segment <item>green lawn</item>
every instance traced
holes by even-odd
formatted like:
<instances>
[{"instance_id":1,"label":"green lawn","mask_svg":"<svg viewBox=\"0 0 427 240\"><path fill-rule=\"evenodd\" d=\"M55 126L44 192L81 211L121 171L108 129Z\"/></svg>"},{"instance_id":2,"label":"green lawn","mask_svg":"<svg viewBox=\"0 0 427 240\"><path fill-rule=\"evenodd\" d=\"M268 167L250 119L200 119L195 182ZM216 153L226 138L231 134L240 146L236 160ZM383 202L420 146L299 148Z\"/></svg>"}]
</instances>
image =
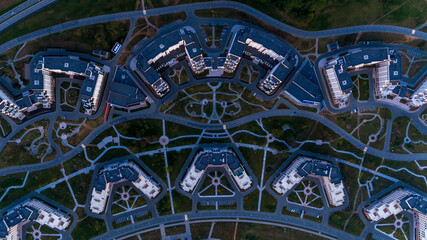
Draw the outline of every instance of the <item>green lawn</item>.
<instances>
[{"instance_id":1,"label":"green lawn","mask_svg":"<svg viewBox=\"0 0 427 240\"><path fill-rule=\"evenodd\" d=\"M76 155L72 158L63 163L64 168L67 174L70 174L79 170L90 166L90 164L86 159L83 152L80 153Z\"/></svg>"},{"instance_id":2,"label":"green lawn","mask_svg":"<svg viewBox=\"0 0 427 240\"><path fill-rule=\"evenodd\" d=\"M41 120L26 127L20 130L13 138L14 140L18 139L23 136L20 143L10 142L6 144L6 145L0 154L0 168L30 164L40 163L42 158L46 152L47 146L45 145L40 145L38 149L38 153L34 154L29 148L34 140L41 136L40 131L36 128L43 127L43 138L39 139L35 144L42 142L47 142L47 137L46 137L49 121L47 120ZM44 162L50 161L56 157L56 153L54 150L44 158ZM27 133L24 137L24 135L27 131Z\"/></svg>"},{"instance_id":3,"label":"green lawn","mask_svg":"<svg viewBox=\"0 0 427 240\"><path fill-rule=\"evenodd\" d=\"M284 228L267 224L259 224L239 222L237 226L237 239L257 240L280 239L324 239L324 238L308 233L288 228ZM233 226L235 224L229 224ZM232 232L234 234L234 228Z\"/></svg>"},{"instance_id":4,"label":"green lawn","mask_svg":"<svg viewBox=\"0 0 427 240\"><path fill-rule=\"evenodd\" d=\"M1 15L14 8L22 3L26 1L27 0L2 0L0 3L0 15Z\"/></svg>"},{"instance_id":5,"label":"green lawn","mask_svg":"<svg viewBox=\"0 0 427 240\"><path fill-rule=\"evenodd\" d=\"M206 239L208 238L210 229L212 224L208 222L203 222L205 223L196 223L190 224L191 234L193 239Z\"/></svg>"},{"instance_id":6,"label":"green lawn","mask_svg":"<svg viewBox=\"0 0 427 240\"><path fill-rule=\"evenodd\" d=\"M23 188L18 188L10 190L0 203L0 208L3 208L11 203L16 200L25 196L33 191L59 179L63 177L61 173L59 167L54 167L46 170L31 172L28 177L26 183ZM6 179L11 178L12 183L19 183L16 185L22 185L25 175L20 173L4 177L4 181L9 181Z\"/></svg>"},{"instance_id":7,"label":"green lawn","mask_svg":"<svg viewBox=\"0 0 427 240\"><path fill-rule=\"evenodd\" d=\"M70 179L69 178L69 182L76 198L79 204L85 204L86 202L87 194L91 193L90 192L90 189L89 189L92 178L93 171L91 171L87 174L83 173L77 176Z\"/></svg>"},{"instance_id":8,"label":"green lawn","mask_svg":"<svg viewBox=\"0 0 427 240\"><path fill-rule=\"evenodd\" d=\"M132 0L115 1L109 0L64 0L56 3L33 15L1 33L1 38L0 43L4 43L14 38L34 31L65 22L88 17L119 12L136 10L136 2L138 1Z\"/></svg>"},{"instance_id":9,"label":"green lawn","mask_svg":"<svg viewBox=\"0 0 427 240\"><path fill-rule=\"evenodd\" d=\"M121 148L114 148L116 149L111 149L104 153L104 155L98 159L97 163L100 163L112 160L115 158L123 157L131 154L126 150Z\"/></svg>"},{"instance_id":10,"label":"green lawn","mask_svg":"<svg viewBox=\"0 0 427 240\"><path fill-rule=\"evenodd\" d=\"M369 80L359 79L357 83L357 85L359 89L360 93L359 100L364 101L369 99ZM356 89L355 89L352 91L356 91Z\"/></svg>"},{"instance_id":11,"label":"green lawn","mask_svg":"<svg viewBox=\"0 0 427 240\"><path fill-rule=\"evenodd\" d=\"M409 122L409 118L400 116L402 117L399 117L395 118L392 124L392 130L390 142L390 152L401 153L407 153L401 147L403 143L406 136L406 129Z\"/></svg>"},{"instance_id":12,"label":"green lawn","mask_svg":"<svg viewBox=\"0 0 427 240\"><path fill-rule=\"evenodd\" d=\"M68 208L72 210L74 208L75 204L72 197L71 193L68 187L66 182L65 181L56 185L55 188L50 188L43 191L40 193L51 199L59 204L63 205Z\"/></svg>"},{"instance_id":13,"label":"green lawn","mask_svg":"<svg viewBox=\"0 0 427 240\"><path fill-rule=\"evenodd\" d=\"M256 188L255 190L244 197L243 205L245 210L257 211L258 207L259 192Z\"/></svg>"},{"instance_id":14,"label":"green lawn","mask_svg":"<svg viewBox=\"0 0 427 240\"><path fill-rule=\"evenodd\" d=\"M169 192L167 192L162 199L161 198L157 205L157 209L159 216L167 215L172 214L170 200Z\"/></svg>"},{"instance_id":15,"label":"green lawn","mask_svg":"<svg viewBox=\"0 0 427 240\"><path fill-rule=\"evenodd\" d=\"M7 136L11 131L11 127L9 123L2 117L0 115L0 124L3 130L2 132L0 129L0 136L3 137Z\"/></svg>"},{"instance_id":16,"label":"green lawn","mask_svg":"<svg viewBox=\"0 0 427 240\"><path fill-rule=\"evenodd\" d=\"M401 0L385 1L378 0L368 1L354 1L348 0L339 2L322 0L318 1L314 0L310 0L302 2L297 0L286 0L282 1L274 0L264 0L258 1L252 0L246 1L240 0L240 1L277 19L293 26L307 30L321 30L349 26L368 24L374 23L378 18L384 17L376 24L384 24L404 26L412 28L421 24L425 21L426 17L425 12L426 7L426 2L421 0L408 2L395 11L385 17L385 15L406 1ZM227 9L215 9L213 10L205 10L195 11L200 15L206 17L229 17L234 18L240 14L234 13ZM180 2L186 2L185 0Z\"/></svg>"},{"instance_id":17,"label":"green lawn","mask_svg":"<svg viewBox=\"0 0 427 240\"><path fill-rule=\"evenodd\" d=\"M99 24L85 26L53 34L31 41L24 47L19 56L23 56L27 54L34 54L42 50L49 48L62 48L67 50L89 54L95 49L103 50L108 52L114 46L115 42L123 43L129 29L129 21L126 20L122 21L117 21ZM111 52L110 57L114 55Z\"/></svg>"},{"instance_id":18,"label":"green lawn","mask_svg":"<svg viewBox=\"0 0 427 240\"><path fill-rule=\"evenodd\" d=\"M193 149L184 149L179 152L168 152L167 155L169 168L168 169L170 176L171 184L174 184L175 180L177 179L179 174L188 158L192 150Z\"/></svg>"},{"instance_id":19,"label":"green lawn","mask_svg":"<svg viewBox=\"0 0 427 240\"><path fill-rule=\"evenodd\" d=\"M163 153L159 153L152 156L147 156L149 155L143 156L141 156L140 159L158 176L166 183L167 183L166 170L165 164L164 157Z\"/></svg>"},{"instance_id":20,"label":"green lawn","mask_svg":"<svg viewBox=\"0 0 427 240\"><path fill-rule=\"evenodd\" d=\"M173 190L172 193L174 204L175 211L176 213L183 212L187 212L192 210L192 203L191 199L179 193L175 190Z\"/></svg>"},{"instance_id":21,"label":"green lawn","mask_svg":"<svg viewBox=\"0 0 427 240\"><path fill-rule=\"evenodd\" d=\"M255 150L255 151L249 148L245 148L241 147L239 149L247 163L248 163L252 171L255 175L258 181L260 181L262 170L262 164L264 152L263 150Z\"/></svg>"},{"instance_id":22,"label":"green lawn","mask_svg":"<svg viewBox=\"0 0 427 240\"><path fill-rule=\"evenodd\" d=\"M107 231L105 222L102 220L87 216L86 218L82 219L78 222L76 227L72 233L72 235L73 239L80 240L86 240L96 236L98 236L106 232Z\"/></svg>"},{"instance_id":23,"label":"green lawn","mask_svg":"<svg viewBox=\"0 0 427 240\"><path fill-rule=\"evenodd\" d=\"M16 174L10 175L0 177L0 196L3 195L7 188L13 186L20 186L23 182L25 178L26 174L27 173L20 173Z\"/></svg>"},{"instance_id":24,"label":"green lawn","mask_svg":"<svg viewBox=\"0 0 427 240\"><path fill-rule=\"evenodd\" d=\"M261 209L259 210L266 212L275 212L277 205L277 200L271 195L266 191L263 191L262 195L261 204Z\"/></svg>"}]
</instances>

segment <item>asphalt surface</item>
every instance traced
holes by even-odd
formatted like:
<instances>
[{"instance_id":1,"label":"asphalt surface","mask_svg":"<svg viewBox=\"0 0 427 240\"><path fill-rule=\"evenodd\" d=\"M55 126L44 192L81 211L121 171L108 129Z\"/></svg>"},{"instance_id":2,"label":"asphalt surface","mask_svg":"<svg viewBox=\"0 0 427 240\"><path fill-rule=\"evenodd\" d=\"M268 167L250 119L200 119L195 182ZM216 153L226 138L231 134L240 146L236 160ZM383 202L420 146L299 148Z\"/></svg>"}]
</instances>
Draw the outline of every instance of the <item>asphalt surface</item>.
<instances>
[{"instance_id":1,"label":"asphalt surface","mask_svg":"<svg viewBox=\"0 0 427 240\"><path fill-rule=\"evenodd\" d=\"M427 41L427 33L420 31L397 26L385 25L365 25L346 27L334 29L318 31L308 31L297 29L279 21L261 12L242 3L218 1L219 2L208 2L178 5L146 10L146 15L142 15L142 11L136 11L112 14L93 17L72 21L46 28L14 39L0 46L0 53L1 53L17 45L54 33L91 24L101 23L110 21L121 20L146 16L150 16L159 15L184 11L188 12L203 9L226 8L231 8L243 11L250 15L276 27L283 31L287 32L296 36L306 38L320 38L336 36L364 32L382 32L403 34L422 39ZM3 27L4 30L16 22L11 23Z\"/></svg>"},{"instance_id":2,"label":"asphalt surface","mask_svg":"<svg viewBox=\"0 0 427 240\"><path fill-rule=\"evenodd\" d=\"M237 75L231 79L211 78L196 80L190 75L190 81L185 85L172 88L171 92L165 99L156 99L143 83L140 87L154 99L151 108L141 112L131 113L125 113L120 117L109 119L90 133L81 143L69 152L63 154L52 138L54 124L57 118L62 117L69 119L89 118L94 119L104 114L101 107L97 113L90 117L76 110L72 112L62 112L58 103L54 112L48 112L32 118L21 124L17 124L9 119L5 118L12 125L12 131L6 138L0 138L0 151L23 128L43 119L48 119L50 122L47 136L49 144L56 150L57 154L55 159L51 161L37 164L18 166L0 169L0 176L23 172L47 169L60 164L70 159L83 150L81 144L88 145L100 134L115 124L136 119L159 119L199 129L210 130L217 130L230 129L259 119L284 116L308 118L320 122L360 150L364 150L366 145L328 119L316 113L301 110L291 106L289 110L273 110L251 114L225 123L201 123L177 116L158 112L163 103L173 100L175 95L183 89L203 83L212 82L228 82L243 85L264 100L270 100L276 98L280 91L274 96L264 96L255 85L245 84L241 82ZM109 214L98 216L90 213L86 205L86 211L89 215L103 219L107 222L107 233L94 239L110 239L128 234L135 231L153 228L163 225L176 224L184 221L184 214L188 215L190 221L199 221L209 219L245 219L249 221L290 225L306 231L327 235L333 238L342 239L360 239L352 235L329 226L327 221L329 214L341 208L330 209L326 208L321 211L305 209L308 213L315 214L320 213L325 221L318 223L304 219L284 215L278 212L272 213L253 211L245 211L242 206L245 193L237 193L230 199L237 202L237 210L202 211L196 212L194 205L203 200L201 197L191 197L193 201L193 211L158 217L155 205L156 201L150 201L147 207L140 211L153 211L153 218L126 226L118 229L113 229L112 224L118 218ZM158 15L182 11L186 11L188 16L186 22L177 22L160 29L158 34L153 41L161 37L163 33L186 25L192 25L196 30L199 25L208 23L215 20L195 17L192 12L199 9L232 8L243 11L284 31L300 37L309 38L315 38L328 37L361 32L390 32L410 35L427 41L427 34L419 31L414 32L410 29L394 26L375 25L357 26L314 32L299 30L278 21L244 4L232 2L209 2L203 3L187 4L147 10L146 16ZM117 20L130 19L130 29L135 26L137 18L142 17L142 11L134 11L87 18L61 24L44 29L19 37L0 46L0 53L25 42L58 32L87 25ZM400 116L407 116L422 133L427 131L426 124L420 120L418 116L427 106L415 112L409 112L391 104L377 101L371 96L369 101L363 102L351 101L348 107L341 109L334 108L327 99L328 94L325 83L320 83L328 110L334 113L349 111L356 108L361 110L382 107L387 108L393 112L393 117ZM134 30L130 30L119 52L113 59L107 61L98 59L84 54L71 53L80 57L99 62L107 66L111 69L100 105L105 106L115 67L119 56L128 44ZM399 161L427 160L427 154L398 154L389 152L389 142L382 150L367 147L367 153L382 158ZM267 181L265 188L280 202L277 209L288 207L299 208L295 205L284 203L283 196L275 196ZM217 23L233 25L239 21L228 19L217 19ZM386 139L390 140L391 134L390 119L386 129ZM142 42L140 46L135 47L136 53L148 42ZM38 54L63 54L65 52L57 51ZM319 59L327 57L340 52L335 52L322 55ZM29 12L29 8L16 16L22 17ZM253 174L246 162L242 162L252 176ZM203 44L204 51L215 52ZM175 180L174 188L178 189L179 178ZM421 54L426 54L423 50L410 49ZM9 22L4 28L12 26L14 22ZM223 51L225 46L221 46L218 51ZM183 167L180 176L187 170ZM199 39L203 32L198 30ZM163 189L167 189L166 184L162 183ZM366 229L361 236L366 237ZM416 75L418 80L423 76ZM59 95L58 87L55 94ZM146 172L152 173L147 167ZM333 162L339 160L327 159ZM188 66L182 65L189 71ZM371 169L364 168L364 172ZM342 48L343 51L350 48ZM161 197L165 194L163 190ZM134 213L130 211L129 216ZM273 177L267 180L272 181ZM398 45L403 48L406 46ZM251 189L255 188L256 183Z\"/></svg>"},{"instance_id":3,"label":"asphalt surface","mask_svg":"<svg viewBox=\"0 0 427 240\"><path fill-rule=\"evenodd\" d=\"M20 21L29 16L58 1L59 0L28 0L23 3L2 15L0 17L0 33L9 28Z\"/></svg>"}]
</instances>

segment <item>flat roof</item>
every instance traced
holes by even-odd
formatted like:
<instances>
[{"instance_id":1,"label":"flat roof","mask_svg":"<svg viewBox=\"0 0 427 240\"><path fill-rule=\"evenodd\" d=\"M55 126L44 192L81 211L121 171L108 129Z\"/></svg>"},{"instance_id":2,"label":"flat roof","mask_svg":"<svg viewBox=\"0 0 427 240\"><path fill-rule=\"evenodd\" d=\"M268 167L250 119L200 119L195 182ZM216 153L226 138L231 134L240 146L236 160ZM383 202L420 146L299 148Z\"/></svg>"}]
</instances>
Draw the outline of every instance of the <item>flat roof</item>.
<instances>
[{"instance_id":1,"label":"flat roof","mask_svg":"<svg viewBox=\"0 0 427 240\"><path fill-rule=\"evenodd\" d=\"M201 51L200 47L198 44L197 37L194 32L190 31L186 29L181 29L180 32L180 34L182 38L185 42L186 46L185 47L187 51L190 58L192 59L202 54Z\"/></svg>"},{"instance_id":2,"label":"flat roof","mask_svg":"<svg viewBox=\"0 0 427 240\"><path fill-rule=\"evenodd\" d=\"M275 70L272 74L274 76L278 79L282 81L284 81L292 70L293 70L295 66L296 60L294 56L290 56L291 52L289 52L288 56L287 54L283 62L279 63L278 67Z\"/></svg>"},{"instance_id":3,"label":"flat roof","mask_svg":"<svg viewBox=\"0 0 427 240\"><path fill-rule=\"evenodd\" d=\"M91 64L88 65L88 69L92 69L91 72L91 74L88 72L85 74L90 74L90 76L86 77L83 82L81 89L81 95L91 97L93 96L95 87L98 77L99 74L98 71L94 70L95 65L91 63Z\"/></svg>"},{"instance_id":4,"label":"flat roof","mask_svg":"<svg viewBox=\"0 0 427 240\"><path fill-rule=\"evenodd\" d=\"M84 74L88 64L88 62L83 61L79 59L71 58L68 56L46 56L42 58L44 63L44 68L53 69L57 69L63 71L70 71L78 73Z\"/></svg>"},{"instance_id":5,"label":"flat roof","mask_svg":"<svg viewBox=\"0 0 427 240\"><path fill-rule=\"evenodd\" d=\"M386 59L388 59L388 52L387 48L362 48L361 50L356 52L352 52L344 56L344 58L348 66L355 66L361 64L365 64L378 61L382 61Z\"/></svg>"},{"instance_id":6,"label":"flat roof","mask_svg":"<svg viewBox=\"0 0 427 240\"><path fill-rule=\"evenodd\" d=\"M280 55L285 56L290 49L290 48L283 43L279 38L273 35L263 31L261 31L255 28L251 28L251 30L249 34L249 38L253 40L253 41L263 45L264 47L269 49Z\"/></svg>"},{"instance_id":7,"label":"flat roof","mask_svg":"<svg viewBox=\"0 0 427 240\"><path fill-rule=\"evenodd\" d=\"M339 63L334 66L338 81L343 92L344 91L349 90L354 87L350 76L346 69L347 69L347 65L343 63Z\"/></svg>"},{"instance_id":8,"label":"flat roof","mask_svg":"<svg viewBox=\"0 0 427 240\"><path fill-rule=\"evenodd\" d=\"M238 158L235 153L227 148L221 148L217 149L213 148L204 148L204 150L198 154L198 158L196 160L194 164L197 170L201 171L205 169L209 165L220 165L227 164L232 171L237 174L240 174L241 168L240 166L241 164Z\"/></svg>"},{"instance_id":9,"label":"flat roof","mask_svg":"<svg viewBox=\"0 0 427 240\"><path fill-rule=\"evenodd\" d=\"M125 179L132 182L132 181L136 181L138 178L138 172L134 169L126 165L120 165L116 166L108 165L102 170L98 173L95 179L94 187L97 191L101 191L105 189L107 183L114 183L119 181Z\"/></svg>"},{"instance_id":10,"label":"flat roof","mask_svg":"<svg viewBox=\"0 0 427 240\"><path fill-rule=\"evenodd\" d=\"M292 80L291 83L286 89L287 92L299 100L299 101L307 103L307 102L322 102L323 98L317 77L313 66L309 60L305 60L300 69L296 72L295 76Z\"/></svg>"},{"instance_id":11,"label":"flat roof","mask_svg":"<svg viewBox=\"0 0 427 240\"><path fill-rule=\"evenodd\" d=\"M234 34L233 39L231 44L231 48L229 49L229 53L234 55L237 56L241 57L245 48L246 45L245 42L249 34L249 32L248 28L243 28Z\"/></svg>"},{"instance_id":12,"label":"flat roof","mask_svg":"<svg viewBox=\"0 0 427 240\"><path fill-rule=\"evenodd\" d=\"M307 161L302 164L298 167L297 171L300 176L307 176L308 174L312 174L320 176L326 176L330 178L331 182L335 184L339 184L342 180L342 177L338 167L328 162L319 160L310 160L312 161Z\"/></svg>"},{"instance_id":13,"label":"flat roof","mask_svg":"<svg viewBox=\"0 0 427 240\"><path fill-rule=\"evenodd\" d=\"M113 80L108 99L109 104L117 105L123 107L143 102L146 98L146 95L142 91L136 84L132 77L130 75L127 70L122 67L117 67L116 70L115 76Z\"/></svg>"},{"instance_id":14,"label":"flat roof","mask_svg":"<svg viewBox=\"0 0 427 240\"><path fill-rule=\"evenodd\" d=\"M389 49L390 58L391 60L389 66L389 77L391 81L395 81L403 79L402 78L402 68L401 55L394 49Z\"/></svg>"},{"instance_id":15,"label":"flat roof","mask_svg":"<svg viewBox=\"0 0 427 240\"><path fill-rule=\"evenodd\" d=\"M169 48L174 45L181 41L182 39L178 31L174 31L160 37L146 46L143 50L142 53L147 59L151 59L155 57Z\"/></svg>"},{"instance_id":16,"label":"flat roof","mask_svg":"<svg viewBox=\"0 0 427 240\"><path fill-rule=\"evenodd\" d=\"M136 68L143 76L147 82L151 85L155 83L160 77L160 76L155 69L154 69L148 64L147 59L146 59L141 55L140 54L137 58Z\"/></svg>"}]
</instances>

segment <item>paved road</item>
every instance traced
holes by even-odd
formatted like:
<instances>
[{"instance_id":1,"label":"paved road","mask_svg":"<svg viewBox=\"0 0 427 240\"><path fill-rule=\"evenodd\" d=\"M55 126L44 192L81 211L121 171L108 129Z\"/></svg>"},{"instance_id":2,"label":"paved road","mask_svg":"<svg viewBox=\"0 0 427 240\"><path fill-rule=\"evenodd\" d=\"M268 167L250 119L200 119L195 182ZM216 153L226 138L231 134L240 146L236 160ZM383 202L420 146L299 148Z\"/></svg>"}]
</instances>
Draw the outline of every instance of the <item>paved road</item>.
<instances>
[{"instance_id":1,"label":"paved road","mask_svg":"<svg viewBox=\"0 0 427 240\"><path fill-rule=\"evenodd\" d=\"M240 126L244 124L261 118L265 118L285 116L291 116L309 118L318 121L328 127L337 134L341 136L352 144L358 149L363 150L366 145L355 138L328 119L322 116L312 112L292 110L272 110L272 111L256 113L225 123L227 129ZM212 124L202 123L197 122L177 116L161 113L137 113L120 117L105 123L98 127L93 131L80 144L88 145L91 142L101 133L112 126L121 122L137 119L160 119L180 124L199 129L212 130L223 130L223 124L216 123ZM0 169L0 176L29 171L37 171L53 167L61 163L66 161L84 149L80 145L63 155L59 154L54 160L48 162L36 164L10 167L8 168ZM419 153L415 154L402 154L392 153L372 148L368 148L367 153L371 154L378 157L398 161L427 160L427 155ZM31 123L49 117L45 115L42 115L31 120ZM57 118L55 113L49 113L51 121ZM8 140L15 135L10 134L7 138L1 139L3 142Z\"/></svg>"},{"instance_id":2,"label":"paved road","mask_svg":"<svg viewBox=\"0 0 427 240\"><path fill-rule=\"evenodd\" d=\"M301 37L310 38L326 37L361 32L392 32L411 35L411 29L392 26L375 25L350 27L316 32L303 31L289 26L243 4L231 2L211 2L186 5L181 5L149 10L147 10L147 16L183 11L190 13L198 9L206 9L226 7L238 9L277 27L282 30ZM255 221L272 222L296 225L341 239L357 239L357 237L330 227L326 224L319 224L306 220L278 214L245 211L241 209L234 211L210 211L198 213L194 212L188 213L190 220L225 218L243 218ZM82 147L78 146L65 154L60 153L59 147L53 141L51 135L55 120L60 114L69 118L88 117L83 114L75 112L69 113L53 112L34 117L20 126L8 120L13 128L13 132L6 138L0 140L0 151L5 146L6 142L12 138L20 129L42 119L49 119L48 141L56 149L58 154L55 160L44 163L0 169L0 176L21 172L42 170L52 167L66 161L82 151ZM92 24L124 19L131 19L131 29L135 24L137 18L142 16L142 11L135 11L101 16L78 20L57 25L20 37L0 46L0 53L21 43L57 32ZM163 100L157 100L151 109L140 113L126 114L122 117L110 120L94 130L82 143L87 145L91 142L101 133L113 125L129 120L149 118L166 120L195 128L209 130L223 130L223 123L208 124L192 121L181 117L155 112ZM315 113L294 109L289 110L274 110L265 112L255 113L224 124L228 128L237 127L257 119L284 116L308 118L320 122L361 150L367 146L326 118ZM114 230L110 227L111 231L104 235L95 239L108 239L142 229L146 229L161 224L169 224L183 221L183 214L176 214L152 219ZM336 113L351 110L349 109L368 107L368 105L387 107L396 115L402 115L409 116L416 124L422 124L417 116L418 112L410 113L392 105L378 102L369 102L365 103L353 103L347 108L338 110L331 107L331 111ZM367 152L376 156L398 161L427 160L427 156L423 154L401 154L389 153L386 146L385 151L369 148ZM111 60L102 62L114 70L118 56ZM416 31L414 36L427 40L427 34ZM106 92L109 89L113 74L110 74L106 84ZM129 32L121 51L123 51L130 38L132 32ZM105 105L107 95L104 92L101 106ZM194 26L204 19L194 18ZM103 112L99 111L92 118L98 117ZM387 128L388 139L392 128ZM214 79L204 79L208 81L221 81ZM205 82L202 80L197 83Z\"/></svg>"},{"instance_id":3,"label":"paved road","mask_svg":"<svg viewBox=\"0 0 427 240\"><path fill-rule=\"evenodd\" d=\"M59 0L27 0L27 1L23 3L2 15L0 17L0 33L15 24L32 14L36 13L36 12L41 10L46 7L55 2Z\"/></svg>"},{"instance_id":4,"label":"paved road","mask_svg":"<svg viewBox=\"0 0 427 240\"><path fill-rule=\"evenodd\" d=\"M385 32L403 34L408 35L422 39L427 41L427 33L415 30L414 34L412 34L412 29L397 26L383 25L368 25L354 26L334 29L319 31L308 31L297 29L279 21L259 11L244 4L235 2L227 2L219 1L217 2L208 2L188 4L178 5L146 10L146 16L160 15L182 11L193 11L202 9L225 8L231 8L243 11L255 17L284 31L299 37L308 38L319 38L351 34L362 32ZM91 24L101 23L111 21L142 17L142 11L134 11L130 12L126 12L99 16L68 22L43 29L14 39L0 46L0 53L1 53L15 46L31 40L35 39L54 33Z\"/></svg>"},{"instance_id":5,"label":"paved road","mask_svg":"<svg viewBox=\"0 0 427 240\"><path fill-rule=\"evenodd\" d=\"M359 238L348 233L339 230L332 227L328 227L318 223L304 219L289 216L263 212L230 210L232 211L222 210L215 211L205 211L197 213L190 212L188 213L179 213L172 215L163 216L135 223L112 231L92 239L96 240L113 239L136 231L155 227L161 224L170 224L178 222L184 222L184 215L187 214L189 221L208 219L225 219L229 218L236 219L236 218L267 222L280 223L303 228L340 239L345 239L349 240L354 239L359 239Z\"/></svg>"}]
</instances>

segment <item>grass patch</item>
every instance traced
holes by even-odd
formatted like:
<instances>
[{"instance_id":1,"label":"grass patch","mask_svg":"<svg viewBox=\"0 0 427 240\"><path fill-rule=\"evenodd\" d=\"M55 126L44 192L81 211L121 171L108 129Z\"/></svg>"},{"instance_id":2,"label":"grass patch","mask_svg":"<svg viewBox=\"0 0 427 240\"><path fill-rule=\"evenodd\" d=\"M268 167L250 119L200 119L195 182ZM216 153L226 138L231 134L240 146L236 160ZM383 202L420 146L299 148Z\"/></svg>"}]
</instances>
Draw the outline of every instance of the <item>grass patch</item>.
<instances>
[{"instance_id":1,"label":"grass patch","mask_svg":"<svg viewBox=\"0 0 427 240\"><path fill-rule=\"evenodd\" d=\"M87 54L91 54L94 49L102 50L109 52L116 42L123 43L129 29L129 21L126 20L122 21L117 21L99 24L90 25L53 34L34 40L29 42L20 53L20 57L29 54L33 54L48 48L62 48L69 51L86 53ZM71 100L67 94L67 101L72 104L69 100Z\"/></svg>"},{"instance_id":2,"label":"grass patch","mask_svg":"<svg viewBox=\"0 0 427 240\"><path fill-rule=\"evenodd\" d=\"M23 197L28 194L42 187L63 177L61 173L59 167L54 167L46 170L31 172L29 175L25 185L21 188L11 189L8 193L3 199L0 203L0 208L3 208L11 203L16 200ZM4 181L9 181L6 179L11 178L12 183L16 183L18 180L22 184L25 176L21 173L3 177Z\"/></svg>"},{"instance_id":3,"label":"grass patch","mask_svg":"<svg viewBox=\"0 0 427 240\"><path fill-rule=\"evenodd\" d=\"M259 210L266 212L275 212L277 205L277 200L271 195L266 191L265 190L262 194L261 205L261 209Z\"/></svg>"},{"instance_id":4,"label":"grass patch","mask_svg":"<svg viewBox=\"0 0 427 240\"><path fill-rule=\"evenodd\" d=\"M158 153L160 154L155 154L152 156L144 155L146 156L141 156L140 159L158 176L165 182L167 182L166 171L165 162L163 153Z\"/></svg>"},{"instance_id":5,"label":"grass patch","mask_svg":"<svg viewBox=\"0 0 427 240\"><path fill-rule=\"evenodd\" d=\"M75 205L70 191L68 187L66 182L65 181L56 185L55 188L49 188L41 192L41 194L42 194L56 202L70 209L73 209Z\"/></svg>"},{"instance_id":6,"label":"grass patch","mask_svg":"<svg viewBox=\"0 0 427 240\"><path fill-rule=\"evenodd\" d=\"M89 189L92 178L93 171L91 171L87 174L83 173L77 176L70 179L69 178L69 182L76 198L77 202L80 204L85 204L86 202L87 194L88 194L90 189Z\"/></svg>"},{"instance_id":7,"label":"grass patch","mask_svg":"<svg viewBox=\"0 0 427 240\"><path fill-rule=\"evenodd\" d=\"M258 210L259 191L258 189L257 189L255 189L255 190L244 197L243 204L245 210L256 211Z\"/></svg>"},{"instance_id":8,"label":"grass patch","mask_svg":"<svg viewBox=\"0 0 427 240\"><path fill-rule=\"evenodd\" d=\"M192 150L193 149L183 149L179 152L169 152L167 155L169 168L166 170L169 172L172 183L171 184L177 179L179 174L190 154Z\"/></svg>"},{"instance_id":9,"label":"grass patch","mask_svg":"<svg viewBox=\"0 0 427 240\"><path fill-rule=\"evenodd\" d=\"M157 205L157 209L159 216L167 215L172 214L171 208L170 197L169 192L167 192L162 199L161 198Z\"/></svg>"},{"instance_id":10,"label":"grass patch","mask_svg":"<svg viewBox=\"0 0 427 240\"><path fill-rule=\"evenodd\" d=\"M125 0L118 2L107 0L64 0L53 4L39 12L7 29L1 33L2 37L0 43L2 44L14 38L51 26L65 22L88 17L119 12L136 10L137 9L135 0Z\"/></svg>"},{"instance_id":11,"label":"grass patch","mask_svg":"<svg viewBox=\"0 0 427 240\"><path fill-rule=\"evenodd\" d=\"M195 239L206 239L209 237L209 233L212 223L204 222L202 223L194 223L190 224L191 234L192 238Z\"/></svg>"},{"instance_id":12,"label":"grass patch","mask_svg":"<svg viewBox=\"0 0 427 240\"><path fill-rule=\"evenodd\" d=\"M237 226L237 239L245 239L249 240L260 239L302 239L324 239L324 238L308 233L288 228L284 228L267 224L257 224L253 223L239 222Z\"/></svg>"},{"instance_id":13,"label":"grass patch","mask_svg":"<svg viewBox=\"0 0 427 240\"><path fill-rule=\"evenodd\" d=\"M1 137L5 137L10 133L12 129L10 124L2 117L0 115L0 124L1 128L0 131L0 135Z\"/></svg>"},{"instance_id":14,"label":"grass patch","mask_svg":"<svg viewBox=\"0 0 427 240\"><path fill-rule=\"evenodd\" d=\"M188 212L192 210L192 203L191 199L179 193L175 190L173 190L172 193L174 204L175 211L176 213L183 212Z\"/></svg>"},{"instance_id":15,"label":"grass patch","mask_svg":"<svg viewBox=\"0 0 427 240\"><path fill-rule=\"evenodd\" d=\"M80 240L84 240L89 239L93 237L98 236L102 234L107 232L106 223L102 220L87 216L83 219L79 220L74 230L71 235L72 235L73 239Z\"/></svg>"},{"instance_id":16,"label":"grass patch","mask_svg":"<svg viewBox=\"0 0 427 240\"><path fill-rule=\"evenodd\" d=\"M72 158L68 160L62 164L67 174L69 174L75 172L79 170L90 166L90 163L87 161L83 152L80 152L80 153L76 155Z\"/></svg>"},{"instance_id":17,"label":"grass patch","mask_svg":"<svg viewBox=\"0 0 427 240\"><path fill-rule=\"evenodd\" d=\"M390 152L401 153L405 153L407 152L402 149L402 145L406 136L406 129L408 124L410 120L406 117L401 116L396 118L395 118L392 124L392 130L390 142Z\"/></svg>"},{"instance_id":18,"label":"grass patch","mask_svg":"<svg viewBox=\"0 0 427 240\"><path fill-rule=\"evenodd\" d=\"M251 168L251 169L255 175L255 176L260 182L262 167L262 162L264 151L262 150L253 150L249 148L245 148L241 147L239 149L242 154L244 158Z\"/></svg>"},{"instance_id":19,"label":"grass patch","mask_svg":"<svg viewBox=\"0 0 427 240\"><path fill-rule=\"evenodd\" d=\"M357 86L359 90L360 93L359 100L364 101L368 100L369 98L369 80L365 80L360 78L359 79L357 82ZM352 90L355 91L356 91L356 89Z\"/></svg>"}]
</instances>

